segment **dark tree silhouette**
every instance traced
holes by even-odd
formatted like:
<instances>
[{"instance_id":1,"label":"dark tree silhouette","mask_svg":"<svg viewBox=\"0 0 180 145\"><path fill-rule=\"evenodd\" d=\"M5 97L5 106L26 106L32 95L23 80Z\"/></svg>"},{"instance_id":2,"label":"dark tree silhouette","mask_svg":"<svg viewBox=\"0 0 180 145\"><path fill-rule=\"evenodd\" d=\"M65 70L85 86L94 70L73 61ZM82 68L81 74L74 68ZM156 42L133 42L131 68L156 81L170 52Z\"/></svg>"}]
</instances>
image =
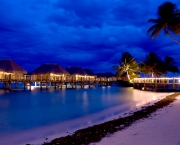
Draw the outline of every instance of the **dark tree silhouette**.
<instances>
[{"instance_id":1,"label":"dark tree silhouette","mask_svg":"<svg viewBox=\"0 0 180 145\"><path fill-rule=\"evenodd\" d=\"M164 61L163 64L163 72L166 77L167 72L178 73L180 72L178 66L177 68L176 63L172 57L168 56L166 56Z\"/></svg>"},{"instance_id":2,"label":"dark tree silhouette","mask_svg":"<svg viewBox=\"0 0 180 145\"><path fill-rule=\"evenodd\" d=\"M149 28L148 33L148 34L151 33L151 38L153 38L159 34L161 30L164 30L165 34L169 36L171 38L176 42L180 44L180 42L172 36L169 32L169 30L173 32L175 34L180 34L180 12L177 8L176 10L176 5L170 2L167 2L158 7L158 18L156 19L151 19L148 21L154 23L154 25Z\"/></svg>"},{"instance_id":3,"label":"dark tree silhouette","mask_svg":"<svg viewBox=\"0 0 180 145\"><path fill-rule=\"evenodd\" d=\"M162 76L163 72L162 71L162 67L161 67L163 62L161 58L155 53L154 52L150 52L149 55L146 55L146 58L143 62L142 60L140 67L141 65L141 72L145 74L150 74L152 78L153 77L155 76L153 75L160 77L158 76Z\"/></svg>"}]
</instances>

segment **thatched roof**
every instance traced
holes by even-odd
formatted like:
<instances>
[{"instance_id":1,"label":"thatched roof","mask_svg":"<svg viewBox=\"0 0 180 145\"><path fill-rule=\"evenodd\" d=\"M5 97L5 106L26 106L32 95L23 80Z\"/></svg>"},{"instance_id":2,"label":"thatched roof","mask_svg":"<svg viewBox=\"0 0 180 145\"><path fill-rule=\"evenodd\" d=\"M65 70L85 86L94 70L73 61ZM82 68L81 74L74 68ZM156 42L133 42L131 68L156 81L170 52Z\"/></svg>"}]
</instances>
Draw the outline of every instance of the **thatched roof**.
<instances>
[{"instance_id":1,"label":"thatched roof","mask_svg":"<svg viewBox=\"0 0 180 145\"><path fill-rule=\"evenodd\" d=\"M96 74L98 78L99 77L104 77L108 78L115 77L115 75L114 74L110 72L105 72L107 73L98 73Z\"/></svg>"},{"instance_id":2,"label":"thatched roof","mask_svg":"<svg viewBox=\"0 0 180 145\"><path fill-rule=\"evenodd\" d=\"M94 72L92 70L88 69L82 69L90 76L95 76Z\"/></svg>"},{"instance_id":3,"label":"thatched roof","mask_svg":"<svg viewBox=\"0 0 180 145\"><path fill-rule=\"evenodd\" d=\"M89 75L80 67L67 67L66 70L72 75L76 74L81 75Z\"/></svg>"},{"instance_id":4,"label":"thatched roof","mask_svg":"<svg viewBox=\"0 0 180 145\"><path fill-rule=\"evenodd\" d=\"M58 74L71 75L69 73L58 64L42 64L41 66L34 70L31 74L44 74L51 73Z\"/></svg>"},{"instance_id":5,"label":"thatched roof","mask_svg":"<svg viewBox=\"0 0 180 145\"><path fill-rule=\"evenodd\" d=\"M27 74L27 71L25 70L13 61L10 59L0 59L0 71L2 71L10 73L14 73L15 72L20 73Z\"/></svg>"}]
</instances>

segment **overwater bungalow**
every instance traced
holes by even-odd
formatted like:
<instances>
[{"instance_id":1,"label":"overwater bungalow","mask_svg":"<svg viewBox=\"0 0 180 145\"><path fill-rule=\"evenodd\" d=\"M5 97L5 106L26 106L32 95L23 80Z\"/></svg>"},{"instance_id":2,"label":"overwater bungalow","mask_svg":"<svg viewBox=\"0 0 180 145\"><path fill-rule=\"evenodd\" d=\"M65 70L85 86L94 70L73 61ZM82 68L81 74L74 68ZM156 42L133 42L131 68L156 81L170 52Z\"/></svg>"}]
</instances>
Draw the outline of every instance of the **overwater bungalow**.
<instances>
[{"instance_id":1,"label":"overwater bungalow","mask_svg":"<svg viewBox=\"0 0 180 145\"><path fill-rule=\"evenodd\" d=\"M93 80L95 80L96 76L97 77L92 70L88 69L82 69L88 74L87 78L88 76L88 79Z\"/></svg>"},{"instance_id":2,"label":"overwater bungalow","mask_svg":"<svg viewBox=\"0 0 180 145\"><path fill-rule=\"evenodd\" d=\"M116 77L113 73L109 72L105 72L107 73L98 73L96 74L99 80L103 81L107 80L108 81L116 81Z\"/></svg>"},{"instance_id":3,"label":"overwater bungalow","mask_svg":"<svg viewBox=\"0 0 180 145\"><path fill-rule=\"evenodd\" d=\"M67 66L66 71L70 73L72 81L73 80L78 81L89 80L90 77L88 75L81 67L68 67Z\"/></svg>"},{"instance_id":4,"label":"overwater bungalow","mask_svg":"<svg viewBox=\"0 0 180 145\"><path fill-rule=\"evenodd\" d=\"M67 78L70 74L58 64L43 64L40 66L31 73L32 80L51 80L55 81L62 80L66 80Z\"/></svg>"},{"instance_id":5,"label":"overwater bungalow","mask_svg":"<svg viewBox=\"0 0 180 145\"><path fill-rule=\"evenodd\" d=\"M27 74L27 71L25 70L13 61L14 60L8 59L0 59L0 79L4 79L19 80L23 80L24 76L24 74Z\"/></svg>"}]
</instances>

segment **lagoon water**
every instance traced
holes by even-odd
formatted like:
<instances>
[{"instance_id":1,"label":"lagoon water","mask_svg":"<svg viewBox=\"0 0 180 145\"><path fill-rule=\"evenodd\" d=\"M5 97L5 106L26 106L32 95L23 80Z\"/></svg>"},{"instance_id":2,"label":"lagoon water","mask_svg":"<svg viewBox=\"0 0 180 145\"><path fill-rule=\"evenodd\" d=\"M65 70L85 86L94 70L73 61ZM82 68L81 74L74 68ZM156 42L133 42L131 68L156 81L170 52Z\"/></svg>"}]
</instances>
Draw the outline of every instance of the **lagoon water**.
<instances>
[{"instance_id":1,"label":"lagoon water","mask_svg":"<svg viewBox=\"0 0 180 145\"><path fill-rule=\"evenodd\" d=\"M154 101L165 96L170 93L160 93L136 90L132 88L124 88L115 86L107 87L86 88L80 89L61 89L55 90L53 87L47 90L43 89L42 91L38 88L34 88L31 91L27 90L26 91L18 90L7 92L0 90L0 139L2 143L7 144L20 144L25 142L25 140L27 144L36 139L40 139L42 142L42 138L48 137L56 134L60 135L64 135L68 132L74 131L77 129L89 126L106 121L110 119L116 118L123 114L128 112L148 103L149 102ZM11 142L8 142L8 139L11 135ZM25 137L21 137L24 133Z\"/></svg>"}]
</instances>

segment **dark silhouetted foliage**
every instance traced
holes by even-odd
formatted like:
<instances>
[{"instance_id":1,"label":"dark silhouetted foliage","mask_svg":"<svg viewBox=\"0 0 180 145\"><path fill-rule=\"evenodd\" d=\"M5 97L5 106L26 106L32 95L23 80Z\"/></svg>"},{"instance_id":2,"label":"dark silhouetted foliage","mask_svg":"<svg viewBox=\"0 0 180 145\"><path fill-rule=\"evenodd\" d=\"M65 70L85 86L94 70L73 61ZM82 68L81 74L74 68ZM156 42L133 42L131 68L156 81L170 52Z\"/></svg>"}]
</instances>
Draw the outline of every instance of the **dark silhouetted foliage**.
<instances>
[{"instance_id":1,"label":"dark silhouetted foliage","mask_svg":"<svg viewBox=\"0 0 180 145\"><path fill-rule=\"evenodd\" d=\"M154 23L154 25L149 28L148 33L148 34L151 33L151 37L153 38L159 34L161 30L164 30L165 34L172 38L175 41L180 44L180 42L176 39L170 35L169 30L173 32L175 34L180 34L180 12L177 8L176 10L176 5L170 2L167 2L158 7L158 18L156 19L151 19L148 21Z\"/></svg>"}]
</instances>

